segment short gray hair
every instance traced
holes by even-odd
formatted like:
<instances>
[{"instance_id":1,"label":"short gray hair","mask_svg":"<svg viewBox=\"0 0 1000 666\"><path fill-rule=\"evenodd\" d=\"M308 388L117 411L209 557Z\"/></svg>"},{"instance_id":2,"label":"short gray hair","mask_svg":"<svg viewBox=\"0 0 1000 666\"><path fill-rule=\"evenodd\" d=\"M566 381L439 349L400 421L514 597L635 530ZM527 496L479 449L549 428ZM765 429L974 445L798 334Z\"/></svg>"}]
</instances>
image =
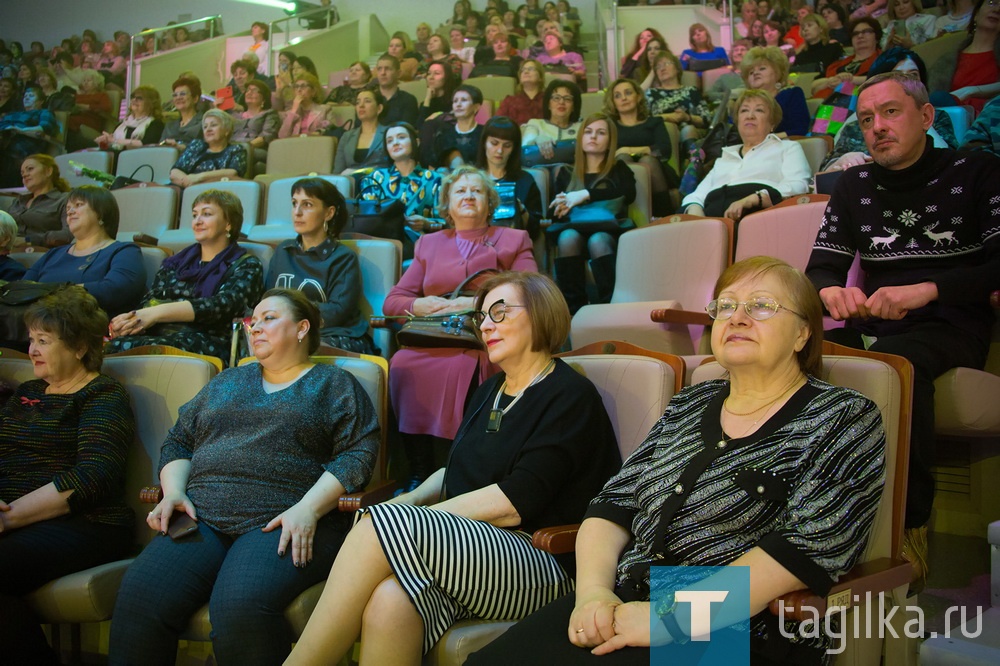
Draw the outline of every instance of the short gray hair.
<instances>
[{"instance_id":1,"label":"short gray hair","mask_svg":"<svg viewBox=\"0 0 1000 666\"><path fill-rule=\"evenodd\" d=\"M8 253L12 251L18 234L18 230L17 223L10 214L5 211L0 210L0 253Z\"/></svg>"},{"instance_id":2,"label":"short gray hair","mask_svg":"<svg viewBox=\"0 0 1000 666\"><path fill-rule=\"evenodd\" d=\"M874 75L861 84L858 91L858 97L867 89L886 81L892 81L900 85L907 96L914 100L918 109L929 103L929 96L926 88L919 78L914 76L908 72L894 70Z\"/></svg>"},{"instance_id":3,"label":"short gray hair","mask_svg":"<svg viewBox=\"0 0 1000 666\"><path fill-rule=\"evenodd\" d=\"M225 112L218 109L210 109L204 113L202 120L203 123L206 118L215 118L220 121L227 140L231 137L234 131L234 121L232 116Z\"/></svg>"},{"instance_id":4,"label":"short gray hair","mask_svg":"<svg viewBox=\"0 0 1000 666\"><path fill-rule=\"evenodd\" d=\"M469 165L464 165L455 169L444 178L440 190L438 210L438 215L449 223L453 224L449 214L450 198L450 189L458 179L468 176L480 178L485 186L488 205L488 216L491 221L493 214L500 204L500 197L492 180L484 171Z\"/></svg>"}]
</instances>

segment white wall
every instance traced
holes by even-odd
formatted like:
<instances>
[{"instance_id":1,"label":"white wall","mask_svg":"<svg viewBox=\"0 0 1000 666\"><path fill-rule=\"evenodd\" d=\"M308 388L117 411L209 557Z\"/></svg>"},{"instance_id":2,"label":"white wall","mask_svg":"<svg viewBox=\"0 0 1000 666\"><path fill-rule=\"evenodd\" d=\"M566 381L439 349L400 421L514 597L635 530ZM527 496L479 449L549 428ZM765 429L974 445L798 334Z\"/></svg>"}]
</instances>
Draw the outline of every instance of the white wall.
<instances>
[{"instance_id":1,"label":"white wall","mask_svg":"<svg viewBox=\"0 0 1000 666\"><path fill-rule=\"evenodd\" d=\"M160 27L171 21L190 20L221 13L225 32L232 33L246 31L254 20L271 21L285 16L280 9L233 0L48 0L0 0L2 15L0 22L0 39L21 41L27 49L29 41L40 40L49 48L64 38L89 28L97 32L100 39L110 39L113 31L121 29L134 33L144 28ZM451 16L454 0L334 0L344 21L371 13L375 13L388 31L405 30L412 35L418 22L425 21L436 27ZM578 8L583 19L585 32L592 32L595 0L575 0L572 4ZM473 7L483 9L486 0L473 0ZM514 7L521 3L517 0L508 0Z\"/></svg>"}]
</instances>

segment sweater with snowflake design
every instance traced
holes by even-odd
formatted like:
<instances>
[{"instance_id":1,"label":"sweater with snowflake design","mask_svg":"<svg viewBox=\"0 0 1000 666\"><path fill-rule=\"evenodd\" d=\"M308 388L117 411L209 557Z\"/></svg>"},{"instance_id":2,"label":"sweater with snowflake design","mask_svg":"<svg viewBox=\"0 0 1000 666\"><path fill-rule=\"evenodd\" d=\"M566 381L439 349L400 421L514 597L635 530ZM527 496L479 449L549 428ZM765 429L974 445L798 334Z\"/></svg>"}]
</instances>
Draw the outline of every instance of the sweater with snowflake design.
<instances>
[{"instance_id":1,"label":"sweater with snowflake design","mask_svg":"<svg viewBox=\"0 0 1000 666\"><path fill-rule=\"evenodd\" d=\"M873 163L847 170L839 180L824 215L806 272L816 287L844 286L855 252L859 253L864 277L863 290L869 296L881 287L935 282L939 299L897 321L875 319L849 322L867 335L879 336L903 333L916 323L946 321L987 342L994 315L988 303L990 291L1000 289L1000 158L984 153L966 153L934 148L928 139L922 157L914 164L902 170L890 170Z\"/></svg>"}]
</instances>

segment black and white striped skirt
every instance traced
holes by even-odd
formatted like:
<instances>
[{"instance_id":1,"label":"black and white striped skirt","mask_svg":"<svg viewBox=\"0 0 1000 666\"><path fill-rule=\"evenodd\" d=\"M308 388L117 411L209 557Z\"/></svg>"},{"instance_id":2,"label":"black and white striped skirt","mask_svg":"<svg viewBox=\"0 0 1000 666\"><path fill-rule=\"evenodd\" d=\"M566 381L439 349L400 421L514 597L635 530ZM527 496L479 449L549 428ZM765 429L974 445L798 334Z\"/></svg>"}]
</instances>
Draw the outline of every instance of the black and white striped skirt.
<instances>
[{"instance_id":1,"label":"black and white striped skirt","mask_svg":"<svg viewBox=\"0 0 1000 666\"><path fill-rule=\"evenodd\" d=\"M396 504L381 504L369 508L376 533L394 574L414 604L424 623L424 653L428 652L454 622L471 617L483 619L516 620L523 618L573 589L573 581L551 555L532 546L530 535L424 507Z\"/></svg>"}]
</instances>

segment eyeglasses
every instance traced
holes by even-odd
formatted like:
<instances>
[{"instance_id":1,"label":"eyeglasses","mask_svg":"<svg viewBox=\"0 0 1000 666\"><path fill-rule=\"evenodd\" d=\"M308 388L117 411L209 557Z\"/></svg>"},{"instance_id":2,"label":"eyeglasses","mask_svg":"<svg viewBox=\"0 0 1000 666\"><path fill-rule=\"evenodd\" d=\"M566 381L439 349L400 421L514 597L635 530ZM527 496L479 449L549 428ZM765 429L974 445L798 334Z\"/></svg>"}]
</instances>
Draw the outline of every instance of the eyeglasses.
<instances>
[{"instance_id":1,"label":"eyeglasses","mask_svg":"<svg viewBox=\"0 0 1000 666\"><path fill-rule=\"evenodd\" d=\"M296 83L294 87L297 89L302 89L309 88L313 87L310 84L306 83Z\"/></svg>"},{"instance_id":2,"label":"eyeglasses","mask_svg":"<svg viewBox=\"0 0 1000 666\"><path fill-rule=\"evenodd\" d=\"M139 102L145 101L144 97L135 95L132 95L130 99L134 101L141 101Z\"/></svg>"},{"instance_id":3,"label":"eyeglasses","mask_svg":"<svg viewBox=\"0 0 1000 666\"><path fill-rule=\"evenodd\" d=\"M562 95L552 95L550 99L554 102L561 103L569 103L574 101L574 98L572 96Z\"/></svg>"},{"instance_id":4,"label":"eyeglasses","mask_svg":"<svg viewBox=\"0 0 1000 666\"><path fill-rule=\"evenodd\" d=\"M173 92L172 95L173 98L179 98L186 97L190 95L190 93L186 91L181 91L179 92Z\"/></svg>"},{"instance_id":5,"label":"eyeglasses","mask_svg":"<svg viewBox=\"0 0 1000 666\"><path fill-rule=\"evenodd\" d=\"M852 37L868 35L874 35L875 33L874 29L866 28L868 29L857 30L852 33Z\"/></svg>"},{"instance_id":6,"label":"eyeglasses","mask_svg":"<svg viewBox=\"0 0 1000 666\"><path fill-rule=\"evenodd\" d=\"M481 326L487 316L495 323L500 323L504 321L508 308L522 308L527 306L519 305L507 304L502 298L492 304L486 312L481 311L473 312L471 316L477 327Z\"/></svg>"},{"instance_id":7,"label":"eyeglasses","mask_svg":"<svg viewBox=\"0 0 1000 666\"><path fill-rule=\"evenodd\" d=\"M730 298L723 298L710 301L705 310L713 320L729 320L735 313L742 304L747 315L757 321L764 321L776 315L779 310L785 310L804 319L804 316L779 304L771 297L759 297L746 302L740 302Z\"/></svg>"}]
</instances>

